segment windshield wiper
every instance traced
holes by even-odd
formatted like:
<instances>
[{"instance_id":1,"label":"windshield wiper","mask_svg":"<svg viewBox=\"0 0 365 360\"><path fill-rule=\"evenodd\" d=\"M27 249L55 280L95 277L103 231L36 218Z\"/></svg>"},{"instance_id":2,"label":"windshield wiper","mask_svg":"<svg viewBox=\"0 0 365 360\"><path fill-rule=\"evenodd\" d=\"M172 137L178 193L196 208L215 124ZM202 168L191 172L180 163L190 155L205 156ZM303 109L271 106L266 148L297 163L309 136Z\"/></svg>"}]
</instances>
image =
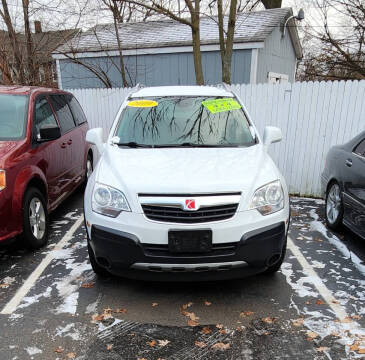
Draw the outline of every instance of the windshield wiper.
<instances>
[{"instance_id":1,"label":"windshield wiper","mask_svg":"<svg viewBox=\"0 0 365 360\"><path fill-rule=\"evenodd\" d=\"M208 148L227 147L237 147L237 145L223 144L200 144L189 142L183 142L185 143L177 144L170 144L154 145L154 147L163 148L168 148L173 147L171 148L180 147L187 147L204 148Z\"/></svg>"},{"instance_id":2,"label":"windshield wiper","mask_svg":"<svg viewBox=\"0 0 365 360\"><path fill-rule=\"evenodd\" d=\"M113 143L118 146L122 146L134 148L149 148L154 147L151 145L141 144L131 141L133 142L119 143Z\"/></svg>"}]
</instances>

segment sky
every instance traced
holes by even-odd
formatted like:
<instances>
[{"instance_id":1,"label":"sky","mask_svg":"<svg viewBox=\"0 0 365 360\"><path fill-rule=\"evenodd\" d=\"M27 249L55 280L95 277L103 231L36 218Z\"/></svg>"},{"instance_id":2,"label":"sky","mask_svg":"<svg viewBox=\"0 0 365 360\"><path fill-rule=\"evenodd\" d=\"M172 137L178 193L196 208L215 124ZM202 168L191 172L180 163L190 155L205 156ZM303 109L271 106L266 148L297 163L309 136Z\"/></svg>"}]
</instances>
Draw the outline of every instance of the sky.
<instances>
[{"instance_id":1,"label":"sky","mask_svg":"<svg viewBox=\"0 0 365 360\"><path fill-rule=\"evenodd\" d=\"M32 8L31 19L33 29L33 20L41 20L43 30L53 30L69 28L80 28L84 30L92 27L97 24L111 22L112 18L110 12L106 11L100 11L100 0L30 0ZM283 0L283 7L293 7L294 14L302 7L305 12L305 20L299 24L299 33L302 38L305 32L300 31L301 27L310 26L315 28L319 28L321 24L321 20L318 10L315 6L315 0ZM22 18L23 16L21 6L22 0L7 0L16 28L20 30L22 26ZM336 30L336 24L339 19L336 19L336 14L333 14L332 21L334 25L333 29ZM4 29L5 25L0 19L0 28ZM81 13L82 16L76 15Z\"/></svg>"}]
</instances>

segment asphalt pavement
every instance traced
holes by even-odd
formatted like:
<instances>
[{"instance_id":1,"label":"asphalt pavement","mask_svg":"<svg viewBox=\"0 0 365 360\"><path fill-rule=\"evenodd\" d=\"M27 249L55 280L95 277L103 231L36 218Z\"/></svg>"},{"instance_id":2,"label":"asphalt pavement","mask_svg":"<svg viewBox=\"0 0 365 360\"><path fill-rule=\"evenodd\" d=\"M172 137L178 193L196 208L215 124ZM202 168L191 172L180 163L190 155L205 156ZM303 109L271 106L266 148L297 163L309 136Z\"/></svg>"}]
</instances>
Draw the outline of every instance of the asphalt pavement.
<instances>
[{"instance_id":1,"label":"asphalt pavement","mask_svg":"<svg viewBox=\"0 0 365 360\"><path fill-rule=\"evenodd\" d=\"M365 357L365 242L347 230L335 235L323 225L323 200L292 198L292 220L289 233L288 251L281 271L272 276L258 275L240 280L202 283L146 282L113 277L101 278L95 276L88 261L85 232L82 219L82 192L78 191L51 215L52 227L48 246L36 252L26 250L16 243L0 249L0 359L88 359L132 359L136 360L189 359L352 359Z\"/></svg>"}]
</instances>

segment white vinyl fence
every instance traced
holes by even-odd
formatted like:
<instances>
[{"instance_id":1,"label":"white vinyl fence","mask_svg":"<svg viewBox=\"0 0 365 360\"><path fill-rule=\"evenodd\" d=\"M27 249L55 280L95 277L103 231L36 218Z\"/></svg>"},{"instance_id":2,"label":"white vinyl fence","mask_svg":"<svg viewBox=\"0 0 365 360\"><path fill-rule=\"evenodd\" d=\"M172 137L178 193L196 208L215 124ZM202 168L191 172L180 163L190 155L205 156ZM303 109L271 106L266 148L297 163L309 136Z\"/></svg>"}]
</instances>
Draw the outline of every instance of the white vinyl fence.
<instances>
[{"instance_id":1,"label":"white vinyl fence","mask_svg":"<svg viewBox=\"0 0 365 360\"><path fill-rule=\"evenodd\" d=\"M246 85L235 85L231 87L240 95L261 135L265 126L270 125L280 127L283 133L283 142L271 146L270 153L284 175L287 181L291 193L306 196L321 196L320 177L324 165L326 154L331 146L344 143L365 129L365 81L342 81L338 82L308 82L276 85L270 84ZM113 89L79 89L71 90L81 104L89 121L90 128L97 127L102 127L106 136L120 105L130 89L115 88Z\"/></svg>"}]
</instances>

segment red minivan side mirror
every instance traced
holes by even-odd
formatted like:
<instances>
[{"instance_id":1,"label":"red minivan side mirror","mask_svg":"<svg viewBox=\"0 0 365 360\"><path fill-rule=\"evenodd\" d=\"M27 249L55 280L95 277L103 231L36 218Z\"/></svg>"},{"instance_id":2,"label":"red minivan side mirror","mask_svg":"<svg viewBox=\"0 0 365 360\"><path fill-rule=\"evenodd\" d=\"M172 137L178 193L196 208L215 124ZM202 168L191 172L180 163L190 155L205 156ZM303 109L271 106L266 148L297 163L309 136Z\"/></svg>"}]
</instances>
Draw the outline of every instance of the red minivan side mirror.
<instances>
[{"instance_id":1,"label":"red minivan side mirror","mask_svg":"<svg viewBox=\"0 0 365 360\"><path fill-rule=\"evenodd\" d=\"M57 139L61 137L61 132L59 127L58 126L50 125L45 125L41 127L39 133L39 138L36 140L39 142L49 141Z\"/></svg>"}]
</instances>

